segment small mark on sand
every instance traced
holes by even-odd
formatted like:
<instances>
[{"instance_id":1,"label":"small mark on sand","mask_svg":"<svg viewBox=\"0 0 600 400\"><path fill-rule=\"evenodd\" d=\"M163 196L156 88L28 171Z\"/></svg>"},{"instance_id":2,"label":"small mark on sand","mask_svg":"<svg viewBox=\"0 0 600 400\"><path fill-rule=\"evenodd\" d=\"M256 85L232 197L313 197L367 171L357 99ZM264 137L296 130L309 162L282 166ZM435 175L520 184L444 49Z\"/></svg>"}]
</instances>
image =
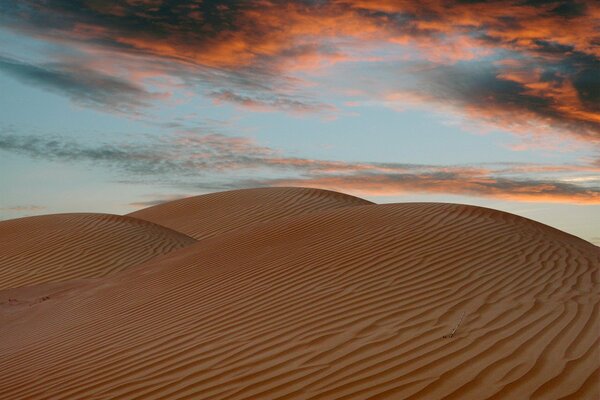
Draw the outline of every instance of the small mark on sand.
<instances>
[{"instance_id":1,"label":"small mark on sand","mask_svg":"<svg viewBox=\"0 0 600 400\"><path fill-rule=\"evenodd\" d=\"M454 328L450 334L442 336L444 337L442 338L452 338L459 327L465 315L465 314L464 310L461 314L461 316L457 324Z\"/></svg>"}]
</instances>

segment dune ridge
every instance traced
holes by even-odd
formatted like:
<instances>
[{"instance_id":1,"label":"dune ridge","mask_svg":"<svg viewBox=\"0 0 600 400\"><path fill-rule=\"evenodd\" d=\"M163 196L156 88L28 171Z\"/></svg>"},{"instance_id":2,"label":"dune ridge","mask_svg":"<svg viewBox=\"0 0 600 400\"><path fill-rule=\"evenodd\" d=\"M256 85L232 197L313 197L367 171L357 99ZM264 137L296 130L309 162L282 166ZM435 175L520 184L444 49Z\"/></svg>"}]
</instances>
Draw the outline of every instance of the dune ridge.
<instances>
[{"instance_id":1,"label":"dune ridge","mask_svg":"<svg viewBox=\"0 0 600 400\"><path fill-rule=\"evenodd\" d=\"M238 399L296 398L301 399L594 399L599 397L600 362L599 357L600 254L598 248L574 236L517 216L483 208L449 204L411 203L388 205L362 205L307 213L230 229L195 243L111 276L84 283L62 297L31 306L27 317L0 330L0 398ZM464 319L452 338L444 338L455 326L464 312Z\"/></svg>"},{"instance_id":2,"label":"dune ridge","mask_svg":"<svg viewBox=\"0 0 600 400\"><path fill-rule=\"evenodd\" d=\"M373 204L366 200L342 193L319 189L295 187L282 187L278 188L263 188L245 189L220 192L186 198L168 202L133 212L127 215L137 218L150 221L173 229L186 234L197 239L203 239L257 223L263 223L287 217L305 214L316 211L342 208L351 206Z\"/></svg>"}]
</instances>

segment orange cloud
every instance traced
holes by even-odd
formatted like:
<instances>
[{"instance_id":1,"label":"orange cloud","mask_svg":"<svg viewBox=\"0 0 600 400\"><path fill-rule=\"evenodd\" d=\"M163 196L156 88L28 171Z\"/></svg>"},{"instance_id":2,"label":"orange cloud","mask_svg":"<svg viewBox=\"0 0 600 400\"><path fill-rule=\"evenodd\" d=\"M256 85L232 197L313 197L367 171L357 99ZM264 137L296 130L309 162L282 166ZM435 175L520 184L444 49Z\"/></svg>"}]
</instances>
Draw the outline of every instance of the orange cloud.
<instances>
[{"instance_id":1,"label":"orange cloud","mask_svg":"<svg viewBox=\"0 0 600 400\"><path fill-rule=\"evenodd\" d=\"M398 65L404 56L418 60L423 66L420 70L406 71L397 81L419 81L412 89L416 96L431 104L449 104L474 120L492 121L499 126L505 125L517 133L530 132L534 126L552 126L544 134L562 131L579 140L597 142L600 135L600 79L597 73L600 67L599 3L582 1L525 2L516 0L486 2L382 0L279 1L255 0L241 2L189 0L175 4L161 1L98 2L86 1L73 8L68 2L29 0L9 0L2 20L7 27L41 39L66 44L88 53L90 60L101 50L111 62L97 68L113 66L112 73L137 81L165 74L212 83L217 101L230 101L254 110L316 111L292 98L296 87L310 84L297 77L300 72L313 72L345 63L369 60L372 64ZM458 69L470 66L488 70L486 80L462 89L452 83ZM370 91L377 99L386 98L390 90L407 92L406 88L394 88L393 74L378 74L376 67L362 72L385 87L382 93ZM345 80L348 91L361 90L354 75ZM384 47L386 54L376 54Z\"/></svg>"},{"instance_id":2,"label":"orange cloud","mask_svg":"<svg viewBox=\"0 0 600 400\"><path fill-rule=\"evenodd\" d=\"M560 182L510 179L485 176L463 176L459 174L451 174L440 176L433 174L423 174L379 175L366 174L347 176L331 176L302 179L283 179L271 183L277 186L301 186L335 190L365 196L389 196L419 193L424 194L446 194L495 198L505 200L524 202L560 203L583 204L587 205L600 204L600 191L596 189L584 188L574 185Z\"/></svg>"}]
</instances>

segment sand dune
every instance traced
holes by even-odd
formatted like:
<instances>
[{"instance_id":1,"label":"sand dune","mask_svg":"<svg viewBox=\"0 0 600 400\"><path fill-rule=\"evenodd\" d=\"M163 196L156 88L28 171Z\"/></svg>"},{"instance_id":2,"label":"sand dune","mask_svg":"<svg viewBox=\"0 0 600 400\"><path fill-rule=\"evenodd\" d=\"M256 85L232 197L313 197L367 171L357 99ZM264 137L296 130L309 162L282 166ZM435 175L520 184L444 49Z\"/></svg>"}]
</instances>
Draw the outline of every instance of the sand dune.
<instances>
[{"instance_id":1,"label":"sand dune","mask_svg":"<svg viewBox=\"0 0 600 400\"><path fill-rule=\"evenodd\" d=\"M292 187L286 188L264 188L237 190L202 195L169 202L137 211L128 215L150 221L177 230L197 239L202 239L227 232L259 222L273 221L281 218L304 214L312 212L358 205L372 204L371 202L345 194L326 190Z\"/></svg>"},{"instance_id":2,"label":"sand dune","mask_svg":"<svg viewBox=\"0 0 600 400\"><path fill-rule=\"evenodd\" d=\"M204 399L383 399L596 399L600 397L599 248L571 235L520 217L483 208L458 205L413 203L386 205L365 205L311 212L219 232L217 225L196 234L213 236L102 279L78 283L61 296L28 306L27 312L0 329L0 398L15 399L37 398ZM196 230L179 216L172 218L189 232ZM28 287L11 291L16 297ZM456 328L454 337L444 338Z\"/></svg>"},{"instance_id":3,"label":"sand dune","mask_svg":"<svg viewBox=\"0 0 600 400\"><path fill-rule=\"evenodd\" d=\"M22 218L0 222L0 289L11 288L48 282L58 282L81 278L94 278L113 274L157 256L196 242L186 235L161 226L133 218L106 214L81 214L60 214Z\"/></svg>"}]
</instances>

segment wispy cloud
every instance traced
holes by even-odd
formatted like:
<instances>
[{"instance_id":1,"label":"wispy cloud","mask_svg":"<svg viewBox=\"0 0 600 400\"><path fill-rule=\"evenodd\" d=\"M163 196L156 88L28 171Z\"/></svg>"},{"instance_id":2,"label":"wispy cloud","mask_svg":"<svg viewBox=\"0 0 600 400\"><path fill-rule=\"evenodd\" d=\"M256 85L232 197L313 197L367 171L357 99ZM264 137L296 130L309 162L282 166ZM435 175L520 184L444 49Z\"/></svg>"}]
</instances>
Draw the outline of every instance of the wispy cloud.
<instances>
[{"instance_id":1,"label":"wispy cloud","mask_svg":"<svg viewBox=\"0 0 600 400\"><path fill-rule=\"evenodd\" d=\"M301 179L281 180L271 183L285 186L292 185L299 185L332 189L362 195L385 196L414 193L445 194L461 195L481 197L490 197L505 200L531 202L549 202L587 204L600 204L600 187L586 187L554 180L541 180L522 178L506 178L484 173L474 174L463 174L457 172L439 173L383 174L353 174L349 176L329 176Z\"/></svg>"},{"instance_id":2,"label":"wispy cloud","mask_svg":"<svg viewBox=\"0 0 600 400\"><path fill-rule=\"evenodd\" d=\"M4 131L0 133L0 150L42 159L101 165L118 170L122 179L134 182L143 177L155 182L167 181L180 189L212 190L259 186L298 185L340 190L363 195L392 195L414 193L452 194L489 197L519 201L575 203L580 204L600 204L600 184L597 179L572 179L598 176L599 168L593 165L550 165L505 163L469 165L435 165L336 161L291 157L268 147L262 146L247 138L192 132L181 132L168 138L146 140L133 145L129 143L96 145L87 145L57 137L51 138Z\"/></svg>"},{"instance_id":3,"label":"wispy cloud","mask_svg":"<svg viewBox=\"0 0 600 400\"><path fill-rule=\"evenodd\" d=\"M158 194L148 194L144 196L149 200L142 200L130 203L128 205L136 209L140 209L160 204L171 201L191 196L188 194Z\"/></svg>"},{"instance_id":4,"label":"wispy cloud","mask_svg":"<svg viewBox=\"0 0 600 400\"><path fill-rule=\"evenodd\" d=\"M323 103L304 101L302 99L281 95L275 95L271 94L267 95L252 96L235 93L229 90L211 91L210 96L214 99L216 103L225 102L230 102L251 110L264 112L280 110L287 111L298 114L313 113L324 113L334 111L336 107Z\"/></svg>"},{"instance_id":5,"label":"wispy cloud","mask_svg":"<svg viewBox=\"0 0 600 400\"><path fill-rule=\"evenodd\" d=\"M37 212L42 211L46 209L46 207L35 205L16 205L18 206L0 207L0 211L15 212Z\"/></svg>"},{"instance_id":6,"label":"wispy cloud","mask_svg":"<svg viewBox=\"0 0 600 400\"><path fill-rule=\"evenodd\" d=\"M121 79L112 76L104 75L96 71L59 63L36 65L0 55L0 71L20 79L29 84L54 92L65 95L77 103L88 106L123 111L133 111L138 108L148 105L147 101L161 96L148 92L142 87Z\"/></svg>"}]
</instances>

